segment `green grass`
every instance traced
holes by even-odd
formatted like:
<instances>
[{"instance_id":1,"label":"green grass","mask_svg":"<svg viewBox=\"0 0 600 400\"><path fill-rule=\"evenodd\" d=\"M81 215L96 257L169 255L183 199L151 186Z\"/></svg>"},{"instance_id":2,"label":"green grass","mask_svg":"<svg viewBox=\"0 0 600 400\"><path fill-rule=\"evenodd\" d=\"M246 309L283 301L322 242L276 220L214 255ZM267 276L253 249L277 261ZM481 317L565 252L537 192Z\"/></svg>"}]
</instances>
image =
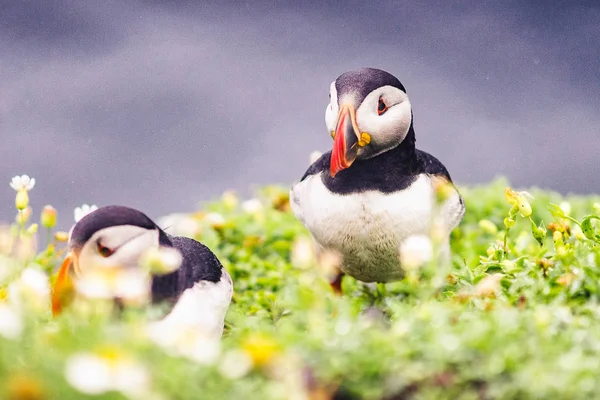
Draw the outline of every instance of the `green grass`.
<instances>
[{"instance_id":1,"label":"green grass","mask_svg":"<svg viewBox=\"0 0 600 400\"><path fill-rule=\"evenodd\" d=\"M233 277L235 290L218 359L201 363L183 356L172 355L146 339L141 326L153 309L130 309L118 317L103 305L75 308L54 319L47 306L26 301L21 308L26 327L17 338L0 337L0 399L88 399L65 379L66 362L78 353L110 348L113 355L129 356L147 369L152 379L144 399L316 399L342 398L389 399L578 399L598 397L600 361L600 238L595 219L586 217L600 214L599 197L562 197L555 193L533 189L531 221L512 211L515 224L507 233L504 221L512 208L505 196L506 181L499 180L480 187L460 187L467 209L463 222L452 234L453 266L447 271L436 269L435 261L412 273L403 280L375 290L346 277L343 297L333 296L322 268L315 265L293 265L292 260L304 254L292 254L295 246L309 238L307 232L289 210L286 188L267 187L257 194L264 208L246 213L230 194L188 217L198 225L195 237L213 250ZM0 268L8 272L1 282L2 298L11 297L6 289L26 265L49 272L60 262L61 244L41 251L33 261L26 255L0 255ZM122 394L114 391L88 397L102 399L124 399ZM556 205L568 200L571 209L568 219ZM225 223L211 223L208 212L220 213ZM10 247L0 241L0 252L15 252Z\"/></svg>"}]
</instances>

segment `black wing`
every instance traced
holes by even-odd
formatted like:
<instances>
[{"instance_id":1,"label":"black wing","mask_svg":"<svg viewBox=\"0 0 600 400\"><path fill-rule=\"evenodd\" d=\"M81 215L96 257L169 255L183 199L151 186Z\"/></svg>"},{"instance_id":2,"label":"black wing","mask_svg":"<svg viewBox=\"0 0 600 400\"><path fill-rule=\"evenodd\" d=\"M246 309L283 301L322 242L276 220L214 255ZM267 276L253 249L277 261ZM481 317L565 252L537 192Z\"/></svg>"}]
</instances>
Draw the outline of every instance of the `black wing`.
<instances>
[{"instance_id":1,"label":"black wing","mask_svg":"<svg viewBox=\"0 0 600 400\"><path fill-rule=\"evenodd\" d=\"M207 247L201 243L193 239L184 237L170 237L173 247L179 250L183 257L182 264L179 269L169 274L153 277L152 288L152 297L154 302L165 300L169 300L174 301L187 289L192 287L196 282L203 281L217 282L221 279L222 269L222 265L212 251Z\"/></svg>"},{"instance_id":2,"label":"black wing","mask_svg":"<svg viewBox=\"0 0 600 400\"><path fill-rule=\"evenodd\" d=\"M424 172L431 175L443 176L450 182L452 182L451 178L449 173L443 164L436 158L430 154L426 152L416 149L417 158L424 169Z\"/></svg>"},{"instance_id":3,"label":"black wing","mask_svg":"<svg viewBox=\"0 0 600 400\"><path fill-rule=\"evenodd\" d=\"M323 154L310 166L302 177L300 181L302 181L309 176L313 175L329 170L330 167L331 151L330 151Z\"/></svg>"}]
</instances>

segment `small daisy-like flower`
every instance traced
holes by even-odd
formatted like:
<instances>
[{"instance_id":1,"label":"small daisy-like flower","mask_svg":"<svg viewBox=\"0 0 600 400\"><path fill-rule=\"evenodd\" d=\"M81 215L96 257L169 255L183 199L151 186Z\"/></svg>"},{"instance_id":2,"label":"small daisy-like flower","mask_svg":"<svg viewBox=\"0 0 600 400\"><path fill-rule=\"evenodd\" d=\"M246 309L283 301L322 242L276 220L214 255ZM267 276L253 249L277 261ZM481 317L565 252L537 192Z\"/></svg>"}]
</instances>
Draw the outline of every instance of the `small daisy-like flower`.
<instances>
[{"instance_id":1,"label":"small daisy-like flower","mask_svg":"<svg viewBox=\"0 0 600 400\"><path fill-rule=\"evenodd\" d=\"M30 177L26 175L17 176L13 177L9 185L17 192L22 191L30 191L35 185L35 179Z\"/></svg>"},{"instance_id":2,"label":"small daisy-like flower","mask_svg":"<svg viewBox=\"0 0 600 400\"><path fill-rule=\"evenodd\" d=\"M499 291L501 287L500 283L503 276L502 274L493 274L485 276L475 287L475 295L483 297L491 297L496 296Z\"/></svg>"},{"instance_id":3,"label":"small daisy-like flower","mask_svg":"<svg viewBox=\"0 0 600 400\"><path fill-rule=\"evenodd\" d=\"M153 274L168 274L178 269L182 262L182 255L176 248L160 247L151 247L143 253L140 259L139 264Z\"/></svg>"},{"instance_id":4,"label":"small daisy-like flower","mask_svg":"<svg viewBox=\"0 0 600 400\"><path fill-rule=\"evenodd\" d=\"M50 300L50 285L48 275L40 270L29 267L24 269L20 277L9 285L8 290L8 297L10 301L19 306L26 302L36 307L46 307L46 306Z\"/></svg>"},{"instance_id":5,"label":"small daisy-like flower","mask_svg":"<svg viewBox=\"0 0 600 400\"><path fill-rule=\"evenodd\" d=\"M418 268L432 259L433 251L433 246L430 238L425 235L412 235L405 239L400 246L400 260L403 269L408 270Z\"/></svg>"},{"instance_id":6,"label":"small daisy-like flower","mask_svg":"<svg viewBox=\"0 0 600 400\"><path fill-rule=\"evenodd\" d=\"M318 151L312 151L309 157L309 163L312 164L318 160L322 155L322 152Z\"/></svg>"},{"instance_id":7,"label":"small daisy-like flower","mask_svg":"<svg viewBox=\"0 0 600 400\"><path fill-rule=\"evenodd\" d=\"M225 225L225 221L224 217L220 214L215 212L212 212L205 215L204 218L213 228L220 228L224 226Z\"/></svg>"},{"instance_id":8,"label":"small daisy-like flower","mask_svg":"<svg viewBox=\"0 0 600 400\"><path fill-rule=\"evenodd\" d=\"M252 358L244 351L235 349L236 350L229 350L223 357L219 365L219 370L222 375L232 380L239 379L248 374L252 368L253 364Z\"/></svg>"},{"instance_id":9,"label":"small daisy-like flower","mask_svg":"<svg viewBox=\"0 0 600 400\"><path fill-rule=\"evenodd\" d=\"M263 205L259 199L253 198L255 199L250 199L243 202L241 206L242 210L247 213L252 214L259 212L263 209Z\"/></svg>"},{"instance_id":10,"label":"small daisy-like flower","mask_svg":"<svg viewBox=\"0 0 600 400\"><path fill-rule=\"evenodd\" d=\"M148 328L148 337L167 352L176 356L180 356L185 357L201 365L213 365L218 361L221 351L220 336L213 333L204 331L194 324L189 324L181 322L177 323L162 321L151 323Z\"/></svg>"},{"instance_id":11,"label":"small daisy-like flower","mask_svg":"<svg viewBox=\"0 0 600 400\"><path fill-rule=\"evenodd\" d=\"M23 330L23 322L20 314L16 310L4 303L0 303L0 335L8 339L17 339L21 334Z\"/></svg>"},{"instance_id":12,"label":"small daisy-like flower","mask_svg":"<svg viewBox=\"0 0 600 400\"><path fill-rule=\"evenodd\" d=\"M77 293L82 296L89 299L109 299L118 298L129 304L144 304L149 300L151 285L151 278L149 274L140 269L118 268L94 267L84 270L78 277L74 279L74 286Z\"/></svg>"},{"instance_id":13,"label":"small daisy-like flower","mask_svg":"<svg viewBox=\"0 0 600 400\"><path fill-rule=\"evenodd\" d=\"M76 207L74 211L74 219L76 223L88 214L94 211L99 208L95 205L92 205L84 204L80 207Z\"/></svg>"},{"instance_id":14,"label":"small daisy-like flower","mask_svg":"<svg viewBox=\"0 0 600 400\"><path fill-rule=\"evenodd\" d=\"M306 237L299 237L293 242L292 246L291 257L292 265L298 268L305 268L309 266L315 262L315 255L312 240Z\"/></svg>"},{"instance_id":15,"label":"small daisy-like flower","mask_svg":"<svg viewBox=\"0 0 600 400\"><path fill-rule=\"evenodd\" d=\"M117 391L129 398L140 398L149 393L150 383L150 375L145 366L130 357L115 350L109 350L93 353L79 353L72 356L67 360L65 372L65 376L70 385L77 390L85 394L96 395L111 391Z\"/></svg>"}]
</instances>

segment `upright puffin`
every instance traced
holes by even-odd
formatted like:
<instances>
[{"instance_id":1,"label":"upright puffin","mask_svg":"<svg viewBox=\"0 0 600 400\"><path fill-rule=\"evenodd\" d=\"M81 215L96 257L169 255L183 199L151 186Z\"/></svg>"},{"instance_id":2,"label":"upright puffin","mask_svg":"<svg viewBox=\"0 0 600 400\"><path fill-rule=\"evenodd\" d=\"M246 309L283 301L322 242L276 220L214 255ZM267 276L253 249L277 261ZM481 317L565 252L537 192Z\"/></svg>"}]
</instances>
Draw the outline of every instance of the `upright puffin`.
<instances>
[{"instance_id":1,"label":"upright puffin","mask_svg":"<svg viewBox=\"0 0 600 400\"><path fill-rule=\"evenodd\" d=\"M169 322L180 322L197 327L210 336L218 337L222 335L225 316L232 298L233 286L230 275L217 258L206 246L190 238L172 236L167 234L142 212L132 208L121 206L105 206L97 209L86 215L74 225L70 233L68 246L69 252L59 272L52 296L52 310L55 315L61 312L63 293L70 284L69 276L72 272L77 274L92 266L137 268L140 257L149 247L165 247L177 249L181 253L182 261L178 269L165 275L154 275L150 281L151 299L153 303L168 302L172 305L170 312L162 321Z\"/></svg>"},{"instance_id":2,"label":"upright puffin","mask_svg":"<svg viewBox=\"0 0 600 400\"><path fill-rule=\"evenodd\" d=\"M416 148L411 105L404 86L396 77L382 70L371 68L364 68L343 73L330 86L330 102L327 106L325 116L326 125L333 139L333 148L315 161L289 192L293 212L309 231L316 245L318 255L323 251L333 251L341 257L338 273L331 283L333 290L340 294L342 279L345 273L360 281L384 283L401 279L404 275L400 260L401 242L413 235L429 234L434 216L436 184L446 183L451 192L440 208L443 244L449 255L449 235L462 219L465 209L464 203L444 165L433 156Z\"/></svg>"}]
</instances>

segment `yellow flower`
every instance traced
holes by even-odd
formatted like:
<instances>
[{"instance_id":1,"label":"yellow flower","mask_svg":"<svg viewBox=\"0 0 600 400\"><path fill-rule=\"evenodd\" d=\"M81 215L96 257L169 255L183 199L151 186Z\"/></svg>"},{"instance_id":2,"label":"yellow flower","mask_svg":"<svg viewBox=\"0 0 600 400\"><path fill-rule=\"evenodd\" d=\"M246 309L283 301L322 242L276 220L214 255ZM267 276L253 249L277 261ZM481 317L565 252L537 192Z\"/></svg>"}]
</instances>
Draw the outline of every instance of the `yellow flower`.
<instances>
[{"instance_id":1,"label":"yellow flower","mask_svg":"<svg viewBox=\"0 0 600 400\"><path fill-rule=\"evenodd\" d=\"M245 340L242 346L242 348L252 360L254 365L261 366L268 364L278 353L280 349L278 345L274 340L262 335L252 335Z\"/></svg>"},{"instance_id":2,"label":"yellow flower","mask_svg":"<svg viewBox=\"0 0 600 400\"><path fill-rule=\"evenodd\" d=\"M60 231L54 233L54 239L59 242L65 243L68 242L69 236L68 232Z\"/></svg>"},{"instance_id":3,"label":"yellow flower","mask_svg":"<svg viewBox=\"0 0 600 400\"><path fill-rule=\"evenodd\" d=\"M514 206L516 206L520 214L525 218L530 216L532 212L532 209L527 198L534 199L528 192L524 191L517 192L508 187L505 189L505 193L507 201Z\"/></svg>"},{"instance_id":4,"label":"yellow flower","mask_svg":"<svg viewBox=\"0 0 600 400\"><path fill-rule=\"evenodd\" d=\"M19 374L17 375L12 375L6 383L6 387L9 400L41 400L46 399L45 391L40 381L28 375Z\"/></svg>"}]
</instances>

